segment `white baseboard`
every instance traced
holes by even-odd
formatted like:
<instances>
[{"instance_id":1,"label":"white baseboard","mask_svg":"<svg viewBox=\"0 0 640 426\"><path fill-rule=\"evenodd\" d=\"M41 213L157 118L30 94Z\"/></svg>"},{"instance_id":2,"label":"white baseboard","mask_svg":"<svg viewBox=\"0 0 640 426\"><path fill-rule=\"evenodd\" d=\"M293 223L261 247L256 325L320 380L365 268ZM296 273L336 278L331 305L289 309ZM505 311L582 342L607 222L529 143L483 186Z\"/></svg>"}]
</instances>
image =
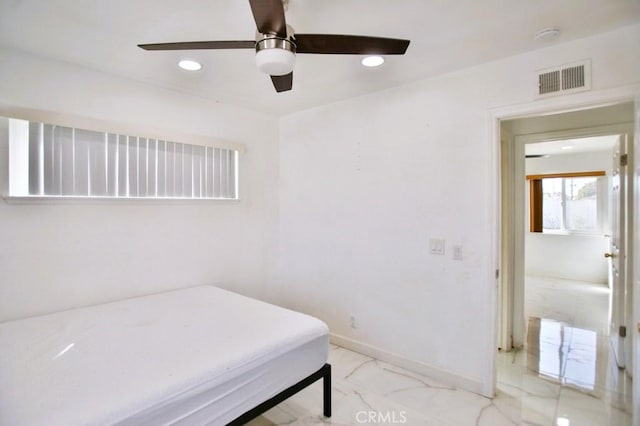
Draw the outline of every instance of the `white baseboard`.
<instances>
[{"instance_id":1,"label":"white baseboard","mask_svg":"<svg viewBox=\"0 0 640 426\"><path fill-rule=\"evenodd\" d=\"M482 393L483 385L480 379L467 377L454 373L414 360L405 357L359 341L332 333L330 333L330 342L336 345L374 358L388 363L423 375L436 380L444 384L472 392L480 395L487 396Z\"/></svg>"}]
</instances>

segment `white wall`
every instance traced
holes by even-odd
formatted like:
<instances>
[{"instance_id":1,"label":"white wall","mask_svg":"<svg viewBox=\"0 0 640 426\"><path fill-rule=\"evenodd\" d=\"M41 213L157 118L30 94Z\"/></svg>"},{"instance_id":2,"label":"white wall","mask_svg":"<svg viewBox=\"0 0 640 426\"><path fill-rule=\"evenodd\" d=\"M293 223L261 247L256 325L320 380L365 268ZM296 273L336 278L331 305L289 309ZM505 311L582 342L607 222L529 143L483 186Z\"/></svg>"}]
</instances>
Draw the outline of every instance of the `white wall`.
<instances>
[{"instance_id":1,"label":"white wall","mask_svg":"<svg viewBox=\"0 0 640 426\"><path fill-rule=\"evenodd\" d=\"M607 176L611 176L613 163L613 149L599 151L560 155L554 155L549 157L531 158L526 159L526 164L525 169L527 175L579 172L604 171Z\"/></svg>"},{"instance_id":2,"label":"white wall","mask_svg":"<svg viewBox=\"0 0 640 426\"><path fill-rule=\"evenodd\" d=\"M264 297L264 279L272 259L277 208L277 120L273 117L229 107L64 63L3 49L0 53L0 102L9 105L52 111L123 123L139 129L143 137L145 130L177 132L236 141L246 145L246 152L241 155L240 202L131 203L127 202L96 203L84 202L57 204L9 204L0 200L0 320L4 320L179 287L214 283L253 296ZM6 156L6 140L0 140L0 151ZM1 167L3 176L7 173L4 161Z\"/></svg>"},{"instance_id":3,"label":"white wall","mask_svg":"<svg viewBox=\"0 0 640 426\"><path fill-rule=\"evenodd\" d=\"M497 166L495 141L490 137L489 109L535 101L535 70L591 58L593 70L593 91L640 82L640 25L595 37L560 45L385 91L290 115L280 121L280 233L278 269L270 284L282 304L314 314L327 322L340 341L408 363L479 392L487 392L493 379L490 366L494 358L495 276L492 254L496 245L493 227L496 184L493 178ZM446 239L446 256L429 255L428 242L433 236ZM452 260L452 245L463 246L463 261ZM356 316L357 328L350 328L350 315Z\"/></svg>"},{"instance_id":4,"label":"white wall","mask_svg":"<svg viewBox=\"0 0 640 426\"><path fill-rule=\"evenodd\" d=\"M526 275L582 281L604 284L608 283L608 263L603 254L609 251L609 239L603 236L571 235L559 235L536 233L527 233L525 240L526 246L525 269Z\"/></svg>"}]
</instances>

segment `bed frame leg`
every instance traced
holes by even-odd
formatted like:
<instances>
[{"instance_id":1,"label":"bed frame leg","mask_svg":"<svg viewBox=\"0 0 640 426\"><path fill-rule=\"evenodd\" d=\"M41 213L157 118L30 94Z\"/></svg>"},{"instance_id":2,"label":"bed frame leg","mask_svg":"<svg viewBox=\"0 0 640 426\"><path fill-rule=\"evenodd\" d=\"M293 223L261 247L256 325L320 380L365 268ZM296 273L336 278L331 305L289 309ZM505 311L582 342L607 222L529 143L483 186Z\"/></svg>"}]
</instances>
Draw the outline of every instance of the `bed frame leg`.
<instances>
[{"instance_id":1,"label":"bed frame leg","mask_svg":"<svg viewBox=\"0 0 640 426\"><path fill-rule=\"evenodd\" d=\"M323 400L324 402L323 413L325 417L331 417L332 413L331 388L331 365L326 363L325 368L325 373L323 377Z\"/></svg>"},{"instance_id":2,"label":"bed frame leg","mask_svg":"<svg viewBox=\"0 0 640 426\"><path fill-rule=\"evenodd\" d=\"M227 424L227 426L242 426L251 420L257 417L311 384L323 379L323 413L325 417L331 417L331 365L327 363L314 373L288 388L266 401L246 412L234 420Z\"/></svg>"}]
</instances>

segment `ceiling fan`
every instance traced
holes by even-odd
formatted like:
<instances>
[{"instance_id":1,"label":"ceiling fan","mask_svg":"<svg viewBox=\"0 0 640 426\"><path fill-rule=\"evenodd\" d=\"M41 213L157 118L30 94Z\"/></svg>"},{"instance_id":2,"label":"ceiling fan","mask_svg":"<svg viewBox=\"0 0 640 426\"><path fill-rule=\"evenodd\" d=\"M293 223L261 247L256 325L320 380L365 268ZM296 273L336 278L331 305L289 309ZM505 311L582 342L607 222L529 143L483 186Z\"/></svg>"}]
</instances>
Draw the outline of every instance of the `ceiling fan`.
<instances>
[{"instance_id":1,"label":"ceiling fan","mask_svg":"<svg viewBox=\"0 0 640 426\"><path fill-rule=\"evenodd\" d=\"M400 55L405 53L410 41L399 39L353 35L321 34L296 34L291 26L286 24L285 15L285 5L289 0L248 0L257 26L256 40L203 41L138 44L140 48L147 50L185 50L208 49L256 49L256 63L259 70L269 75L277 92L291 91L293 78L293 69L296 53L325 54L388 55Z\"/></svg>"}]
</instances>

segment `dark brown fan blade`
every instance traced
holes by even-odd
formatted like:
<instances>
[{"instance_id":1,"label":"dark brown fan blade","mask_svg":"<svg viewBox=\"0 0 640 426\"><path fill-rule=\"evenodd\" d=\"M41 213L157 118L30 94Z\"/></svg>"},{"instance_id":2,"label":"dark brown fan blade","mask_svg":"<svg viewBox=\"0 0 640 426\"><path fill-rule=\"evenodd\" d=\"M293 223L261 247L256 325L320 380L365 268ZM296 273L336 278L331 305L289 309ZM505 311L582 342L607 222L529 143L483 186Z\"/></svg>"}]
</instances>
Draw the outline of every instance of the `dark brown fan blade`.
<instances>
[{"instance_id":1,"label":"dark brown fan blade","mask_svg":"<svg viewBox=\"0 0 640 426\"><path fill-rule=\"evenodd\" d=\"M271 76L271 79L275 88L277 92L282 92L291 90L292 88L293 72L285 75L279 76Z\"/></svg>"},{"instance_id":2,"label":"dark brown fan blade","mask_svg":"<svg viewBox=\"0 0 640 426\"><path fill-rule=\"evenodd\" d=\"M165 43L145 44L139 44L138 47L147 50L187 50L210 49L236 49L255 48L256 41L239 41L236 40L232 41L202 41L180 42Z\"/></svg>"},{"instance_id":3,"label":"dark brown fan blade","mask_svg":"<svg viewBox=\"0 0 640 426\"><path fill-rule=\"evenodd\" d=\"M365 36L349 35L313 34L294 34L294 40L296 47L296 53L331 54L378 54L385 55L404 54L410 42L409 40Z\"/></svg>"},{"instance_id":4,"label":"dark brown fan blade","mask_svg":"<svg viewBox=\"0 0 640 426\"><path fill-rule=\"evenodd\" d=\"M282 0L249 0L252 12L259 32L263 34L274 34L282 38L286 38L287 34L286 25L285 14Z\"/></svg>"}]
</instances>

